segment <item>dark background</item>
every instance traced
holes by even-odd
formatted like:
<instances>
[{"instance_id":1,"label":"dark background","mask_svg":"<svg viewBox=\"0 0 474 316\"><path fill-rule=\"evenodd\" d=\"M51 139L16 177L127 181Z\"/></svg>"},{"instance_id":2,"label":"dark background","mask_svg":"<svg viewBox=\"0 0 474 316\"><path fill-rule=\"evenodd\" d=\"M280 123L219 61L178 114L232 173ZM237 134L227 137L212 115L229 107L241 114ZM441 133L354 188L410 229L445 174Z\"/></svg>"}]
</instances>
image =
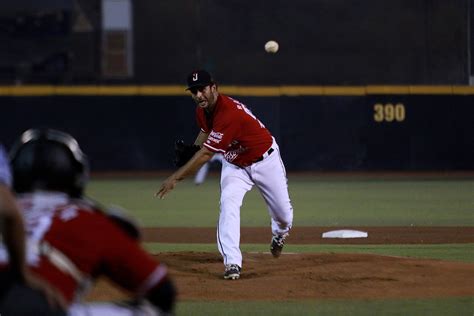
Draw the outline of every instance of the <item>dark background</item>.
<instances>
[{"instance_id":1,"label":"dark background","mask_svg":"<svg viewBox=\"0 0 474 316\"><path fill-rule=\"evenodd\" d=\"M33 84L74 85L183 85L186 74L192 69L204 67L211 71L221 85L333 85L337 86L392 85L468 85L473 68L473 38L472 23L474 11L470 0L398 0L390 1L368 0L298 0L294 1L226 0L133 1L133 71L130 76L111 78L102 72L103 59L100 0L17 0L0 2L0 84L20 86ZM252 109L277 138L288 170L474 170L474 94L408 94L389 95L371 94L359 96L295 96L279 95L268 97L236 96ZM51 127L64 130L76 136L91 160L93 170L158 170L172 168L173 141L180 138L192 143L197 133L193 104L188 96L128 95L124 96L72 95L19 96L0 90L0 138L9 147L19 134L30 127ZM403 122L374 122L374 104L404 104L407 116ZM271 39L279 41L280 51L276 54L266 54L263 48L265 42Z\"/></svg>"},{"instance_id":2,"label":"dark background","mask_svg":"<svg viewBox=\"0 0 474 316\"><path fill-rule=\"evenodd\" d=\"M260 119L268 127L279 143L287 169L291 171L314 170L318 171L415 170L474 170L474 95L368 95L364 96L319 96L239 97ZM160 170L173 168L173 142L179 138L192 143L198 132L194 116L194 105L189 96L122 96L118 97L74 96L50 96L46 97L1 97L2 113L7 119L1 121L0 132L8 147L21 132L30 127L52 127L69 132L76 137L92 161L92 167L94 171L133 170ZM378 122L374 121L374 104L404 104L406 113L404 121Z\"/></svg>"},{"instance_id":3,"label":"dark background","mask_svg":"<svg viewBox=\"0 0 474 316\"><path fill-rule=\"evenodd\" d=\"M271 85L288 84L336 85L401 84L468 84L472 62L472 29L470 19L473 9L469 0L393 0L389 1L369 0L297 0L289 2L285 0L225 0L132 1L133 27L132 36L133 74L119 79L105 76L101 71L102 56L101 2L97 0L17 0L0 2L0 82L9 83L111 83L172 84L183 83L186 74L195 68L204 67L213 72L217 80L230 84ZM266 54L263 48L264 43L272 38L281 45L278 54Z\"/></svg>"},{"instance_id":4,"label":"dark background","mask_svg":"<svg viewBox=\"0 0 474 316\"><path fill-rule=\"evenodd\" d=\"M420 84L467 83L467 1L407 0L385 1L372 0L358 1L337 0L327 1L302 0L298 1L277 0L269 2L262 0L243 1L239 0L221 1L181 1L171 4L167 1L140 1L136 3L136 54L144 58L135 61L137 79L157 83L167 83L180 82L182 75L195 65L203 66L215 72L217 78L231 84L327 84L331 85L372 84ZM262 48L265 42L272 38L280 43L281 51L275 55L267 55Z\"/></svg>"}]
</instances>

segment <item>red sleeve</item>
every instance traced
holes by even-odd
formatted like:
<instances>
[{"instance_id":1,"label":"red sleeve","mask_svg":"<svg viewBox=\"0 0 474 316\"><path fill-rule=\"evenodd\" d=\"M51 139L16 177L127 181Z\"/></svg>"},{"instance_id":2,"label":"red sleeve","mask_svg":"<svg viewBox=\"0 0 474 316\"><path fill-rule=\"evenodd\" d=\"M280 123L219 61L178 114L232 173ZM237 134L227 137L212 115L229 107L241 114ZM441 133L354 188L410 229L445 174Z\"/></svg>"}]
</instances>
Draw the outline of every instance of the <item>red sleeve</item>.
<instances>
[{"instance_id":1,"label":"red sleeve","mask_svg":"<svg viewBox=\"0 0 474 316\"><path fill-rule=\"evenodd\" d=\"M163 280L167 274L166 267L162 265L148 253L140 247L139 243L129 237L111 222L107 234L104 234L103 247L102 272L113 281L124 288L133 292L142 294Z\"/></svg>"},{"instance_id":2,"label":"red sleeve","mask_svg":"<svg viewBox=\"0 0 474 316\"><path fill-rule=\"evenodd\" d=\"M215 115L213 126L208 138L203 145L211 151L225 153L233 141L239 139L242 126L242 113L231 100L225 99L222 96L222 102L218 111Z\"/></svg>"},{"instance_id":3,"label":"red sleeve","mask_svg":"<svg viewBox=\"0 0 474 316\"><path fill-rule=\"evenodd\" d=\"M47 235L47 240L71 259L80 270L94 277L104 275L128 291L136 293L142 293L160 282L166 275L166 268L140 247L139 243L130 237L102 213L95 211L79 210L70 218L61 219L58 215L55 219L55 223Z\"/></svg>"},{"instance_id":4,"label":"red sleeve","mask_svg":"<svg viewBox=\"0 0 474 316\"><path fill-rule=\"evenodd\" d=\"M234 139L238 139L239 128L240 124L239 120L240 118L236 115L231 115L233 114L232 110L219 116L215 123L211 132L210 133L208 138L204 144L206 147L215 152L220 152L225 153L231 143Z\"/></svg>"}]
</instances>

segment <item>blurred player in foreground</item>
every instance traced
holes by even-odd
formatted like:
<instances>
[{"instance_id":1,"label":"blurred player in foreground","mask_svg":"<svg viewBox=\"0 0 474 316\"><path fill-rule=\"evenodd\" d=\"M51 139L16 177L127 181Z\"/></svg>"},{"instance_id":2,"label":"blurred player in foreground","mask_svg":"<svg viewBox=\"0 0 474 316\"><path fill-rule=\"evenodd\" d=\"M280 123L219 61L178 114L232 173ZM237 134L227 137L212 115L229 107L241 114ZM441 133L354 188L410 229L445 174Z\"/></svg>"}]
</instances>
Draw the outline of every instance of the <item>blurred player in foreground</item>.
<instances>
[{"instance_id":1,"label":"blurred player in foreground","mask_svg":"<svg viewBox=\"0 0 474 316\"><path fill-rule=\"evenodd\" d=\"M162 198L173 189L179 181L192 174L211 159L217 153L223 154L222 167L220 185L221 189L219 222L217 229L218 248L223 258L224 264L224 279L234 280L240 278L242 263L242 254L240 250L240 209L245 195L254 185L258 188L266 203L271 219L272 237L270 245L270 251L274 257L279 257L293 223L293 210L288 191L286 172L276 140L262 123L243 103L219 93L217 85L207 71L203 70L191 72L187 78L188 88L196 105L196 116L200 129L199 133L193 146L197 146L197 150L190 160L164 181L155 195Z\"/></svg>"},{"instance_id":2,"label":"blurred player in foreground","mask_svg":"<svg viewBox=\"0 0 474 316\"><path fill-rule=\"evenodd\" d=\"M65 315L66 304L61 294L50 286L45 282L31 274L25 262L25 232L23 220L14 197L10 191L11 179L11 175L5 151L0 143L0 231L7 251L5 252L9 257L10 264L8 270L0 274L0 315L7 315L8 311L3 303L7 293L11 291L22 291L26 294L24 297L36 302L35 310L30 315Z\"/></svg>"},{"instance_id":3,"label":"blurred player in foreground","mask_svg":"<svg viewBox=\"0 0 474 316\"><path fill-rule=\"evenodd\" d=\"M32 129L24 133L10 154L13 177L13 188L19 196L18 202L26 224L27 238L27 262L32 272L40 276L61 292L68 305L67 315L162 315L172 313L175 299L175 290L166 268L139 246L139 231L134 223L120 214L110 212L91 200L85 198L83 194L88 178L88 162L75 139L66 133L50 129L40 130ZM133 295L133 302L105 302L85 303L81 299L99 276L104 276ZM24 315L25 311L34 308L30 302L23 299L24 293L11 291L5 295L3 306L13 315ZM7 269L8 263L4 254L4 249L0 249L0 271ZM6 312L1 315L11 315Z\"/></svg>"}]
</instances>

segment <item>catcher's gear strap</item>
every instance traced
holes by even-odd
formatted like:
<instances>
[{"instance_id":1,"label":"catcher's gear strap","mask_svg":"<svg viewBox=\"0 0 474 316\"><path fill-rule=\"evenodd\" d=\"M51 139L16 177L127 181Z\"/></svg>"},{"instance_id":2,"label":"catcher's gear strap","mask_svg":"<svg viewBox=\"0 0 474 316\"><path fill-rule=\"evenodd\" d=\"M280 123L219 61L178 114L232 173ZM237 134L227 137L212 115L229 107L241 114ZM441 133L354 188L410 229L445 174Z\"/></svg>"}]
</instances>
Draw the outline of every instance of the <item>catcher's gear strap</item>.
<instances>
[{"instance_id":1,"label":"catcher's gear strap","mask_svg":"<svg viewBox=\"0 0 474 316\"><path fill-rule=\"evenodd\" d=\"M56 267L63 272L73 277L77 282L81 284L88 279L66 255L56 248L51 245L47 242L43 241L38 246L38 250L39 254L44 256Z\"/></svg>"}]
</instances>

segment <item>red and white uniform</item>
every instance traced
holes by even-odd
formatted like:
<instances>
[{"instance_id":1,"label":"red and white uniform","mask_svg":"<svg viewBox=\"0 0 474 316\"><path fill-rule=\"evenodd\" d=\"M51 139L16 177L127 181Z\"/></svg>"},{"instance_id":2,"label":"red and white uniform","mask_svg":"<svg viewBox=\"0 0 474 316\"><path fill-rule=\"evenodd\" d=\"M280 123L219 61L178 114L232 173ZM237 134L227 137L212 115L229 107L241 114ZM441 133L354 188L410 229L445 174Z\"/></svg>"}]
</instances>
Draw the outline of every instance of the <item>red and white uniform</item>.
<instances>
[{"instance_id":1,"label":"red and white uniform","mask_svg":"<svg viewBox=\"0 0 474 316\"><path fill-rule=\"evenodd\" d=\"M33 272L39 275L60 290L70 304L79 303L84 292L94 279L100 276L106 276L114 282L130 292L137 294L143 294L160 283L167 275L166 267L158 262L145 251L140 248L139 243L129 236L91 203L81 200L71 200L66 194L55 192L39 192L20 196L19 205L22 210L25 221L27 236L27 258L28 264ZM6 266L8 262L8 257L4 248L0 246L0 273ZM108 311L113 313L113 308Z\"/></svg>"},{"instance_id":2,"label":"red and white uniform","mask_svg":"<svg viewBox=\"0 0 474 316\"><path fill-rule=\"evenodd\" d=\"M209 115L200 107L196 107L196 117L199 126L204 133L209 133L208 139L202 145L211 151L223 154L224 158L221 175L221 190L219 224L217 229L218 247L224 259L224 264L237 264L242 268L242 255L239 247L240 239L240 209L244 196L254 185L258 187L266 203L271 219L273 235L282 235L288 233L292 225L293 217L293 210L288 192L286 173L280 154L278 145L268 130L243 103L224 95L219 94L213 113Z\"/></svg>"},{"instance_id":3,"label":"red and white uniform","mask_svg":"<svg viewBox=\"0 0 474 316\"><path fill-rule=\"evenodd\" d=\"M203 132L209 133L209 137L203 145L211 151L222 153L227 161L241 167L249 166L257 159L263 155L271 146L273 141L270 133L260 121L240 102L224 95L219 95L217 101L212 118L208 118L205 111L201 108L197 106L197 121Z\"/></svg>"}]
</instances>

